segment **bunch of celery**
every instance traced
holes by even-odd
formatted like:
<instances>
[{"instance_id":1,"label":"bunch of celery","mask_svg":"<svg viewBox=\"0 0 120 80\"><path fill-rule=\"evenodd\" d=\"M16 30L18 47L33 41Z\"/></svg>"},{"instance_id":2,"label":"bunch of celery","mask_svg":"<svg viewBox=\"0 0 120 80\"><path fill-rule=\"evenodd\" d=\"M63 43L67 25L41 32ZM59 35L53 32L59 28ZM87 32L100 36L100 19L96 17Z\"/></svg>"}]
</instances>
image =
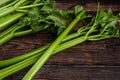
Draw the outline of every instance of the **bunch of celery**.
<instances>
[{"instance_id":1,"label":"bunch of celery","mask_svg":"<svg viewBox=\"0 0 120 80\"><path fill-rule=\"evenodd\" d=\"M25 54L11 59L0 61L0 67L4 67L7 66L7 67L0 70L0 79L4 79L4 78L25 68L31 65L33 65L33 66L23 78L22 80L31 80L37 71L43 66L50 56L66 49L84 42L87 41L96 41L104 39L112 38L116 38L120 37L120 32L118 28L116 26L117 21L119 20L118 16L115 16L109 8L108 12L104 12L103 10L99 10L99 6L98 5L98 10L96 16L91 19L91 22L84 26L79 28L76 32L69 35L68 34L75 25L77 23L81 20L89 17L87 15L86 17L86 12L84 10L79 12L76 17L69 25L58 37L55 41L39 48Z\"/></svg>"},{"instance_id":2,"label":"bunch of celery","mask_svg":"<svg viewBox=\"0 0 120 80\"><path fill-rule=\"evenodd\" d=\"M66 20L71 18L71 15L76 14L77 14L78 11L84 9L80 6L78 6L73 10L69 10L65 11L60 9L55 9L55 1L51 0L19 0L12 0L14 1L9 0L9 2L5 1L1 2L0 13L0 45L2 45L6 43L8 41L14 37L18 37L24 35L37 32L40 31L45 30L56 33L59 35L66 27ZM2 4L6 3L5 4L5 5Z\"/></svg>"}]
</instances>

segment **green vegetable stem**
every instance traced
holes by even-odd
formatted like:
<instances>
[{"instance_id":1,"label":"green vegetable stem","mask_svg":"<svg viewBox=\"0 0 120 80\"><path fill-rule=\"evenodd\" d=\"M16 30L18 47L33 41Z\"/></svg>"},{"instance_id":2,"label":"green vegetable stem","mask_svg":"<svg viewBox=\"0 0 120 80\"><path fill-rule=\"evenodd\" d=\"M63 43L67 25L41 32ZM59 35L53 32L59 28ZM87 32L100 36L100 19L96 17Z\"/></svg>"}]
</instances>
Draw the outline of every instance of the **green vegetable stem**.
<instances>
[{"instance_id":1,"label":"green vegetable stem","mask_svg":"<svg viewBox=\"0 0 120 80\"><path fill-rule=\"evenodd\" d=\"M41 3L38 3L31 5L18 7L21 9L26 8L24 9L29 8L30 8L30 9L26 11L27 10L22 10L22 12L16 13L6 16L3 19L2 17L0 23L0 28L1 30L5 28L9 25L11 25L10 27L4 30L0 33L0 45L3 45L4 44L14 37L17 37L32 33L35 33L39 31L45 30L50 32L55 33L58 35L66 28L66 21L67 19L71 19L71 16L74 15L78 15L79 11L83 10L83 7L79 6L80 5L74 6L76 7L72 10L66 10L66 11L59 9L55 9L54 5L54 1L52 1L48 0L44 2L44 5L41 1ZM90 15L84 15L83 18L86 17L90 17ZM16 24L12 25L15 21L17 22ZM19 26L22 26L20 29ZM18 17L20 18L18 21ZM24 17L21 17L22 16Z\"/></svg>"},{"instance_id":2,"label":"green vegetable stem","mask_svg":"<svg viewBox=\"0 0 120 80\"><path fill-rule=\"evenodd\" d=\"M110 11L109 10L106 17L105 13L104 16L102 11L101 10L99 14L99 6L98 4L98 9L96 17L92 25L89 26L91 26L90 30L87 31L85 37L84 39L83 37L83 41L85 41L90 38L88 36L92 34L90 33L96 32L94 33L98 32L100 34L95 35L92 40L97 40L109 38L115 37L119 37L120 35L119 36L119 31L114 27L116 23L117 20L116 17L112 16L112 12ZM68 33L72 28L80 19L81 17L84 13L84 11L82 12L77 16L75 20L73 20L73 21L62 33L51 45L44 53L37 61L33 66L28 72L23 79L24 80L31 80L35 74L45 63L51 55L55 48L60 44L62 40ZM110 20L109 18L110 18L112 17L114 18ZM107 24L103 23L106 21ZM100 27L100 28L98 31L97 29ZM109 21L109 25L108 23Z\"/></svg>"},{"instance_id":3,"label":"green vegetable stem","mask_svg":"<svg viewBox=\"0 0 120 80\"><path fill-rule=\"evenodd\" d=\"M5 60L1 60L0 63L0 67L3 67L11 65L23 60L37 54L38 53L39 53L46 50L51 44L52 43L50 43L46 45L32 51L20 56L9 59ZM76 32L77 33L73 33L65 37L62 42L66 42L77 37L82 35L86 33L82 33Z\"/></svg>"},{"instance_id":4,"label":"green vegetable stem","mask_svg":"<svg viewBox=\"0 0 120 80\"><path fill-rule=\"evenodd\" d=\"M24 80L31 80L32 78L35 74L45 63L51 55L55 48L60 44L63 39L70 31L75 25L76 23L82 19L84 19L82 17L85 13L85 11L82 11L72 22L60 35L50 46L38 60L30 70L29 72L28 70L28 72L23 79Z\"/></svg>"},{"instance_id":5,"label":"green vegetable stem","mask_svg":"<svg viewBox=\"0 0 120 80\"><path fill-rule=\"evenodd\" d=\"M97 41L105 39L114 38L120 38L120 31L116 24L119 19L119 15L115 15L113 14L111 9L110 9L106 12L100 9L98 3L98 7L96 16L92 16L92 18L90 22L86 25L82 27L81 27L74 33L68 35L68 34L71 30L79 21L90 17L81 6L76 6L74 11L72 10L65 12L62 10L54 10L53 6L54 2L49 2L51 0L47 0L48 2L44 4L41 8L40 11L43 16L42 16L37 12L39 11L37 7L30 9L35 12L36 15L32 15L30 10L30 14L22 19L23 19L23 21L21 20L8 29L3 31L4 32L0 33L0 44L2 44L6 42L12 38L16 36L19 36L27 34L34 32L39 32L37 31L48 29L46 30L51 30L51 29L59 34L56 40L46 45L20 56L15 57L7 60L1 60L0 63L0 67L2 67L2 69L0 71L0 80L1 80L31 65L33 65L32 67L23 78L22 80L31 80L38 71L46 62L49 58L51 56L59 52L74 46L82 43L86 41ZM67 15L72 14L73 14L73 11L76 16L76 18L71 22L67 28L66 29L65 21L69 16ZM24 2L26 0L21 0L21 2ZM7 4L10 2L9 1L5 3ZM35 2L39 1L40 0L36 0ZM19 8L24 8L23 6ZM11 16L8 16L8 20L9 18ZM36 16L34 19L33 16ZM16 5L20 5L20 2L19 4ZM23 23L24 21L24 24L20 24ZM34 5L29 6L30 7ZM29 24L27 23L30 22Z\"/></svg>"}]
</instances>

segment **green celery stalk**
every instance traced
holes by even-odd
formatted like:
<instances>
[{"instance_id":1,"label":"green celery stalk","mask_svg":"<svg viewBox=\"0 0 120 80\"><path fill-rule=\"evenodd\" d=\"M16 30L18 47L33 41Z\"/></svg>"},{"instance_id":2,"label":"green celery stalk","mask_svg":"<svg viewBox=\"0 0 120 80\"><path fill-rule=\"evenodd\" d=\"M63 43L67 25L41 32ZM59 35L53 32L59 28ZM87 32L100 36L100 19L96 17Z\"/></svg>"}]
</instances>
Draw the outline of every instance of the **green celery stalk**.
<instances>
[{"instance_id":1,"label":"green celery stalk","mask_svg":"<svg viewBox=\"0 0 120 80\"><path fill-rule=\"evenodd\" d=\"M25 59L24 60L19 62L15 64L5 68L1 70L0 71L0 79L2 79L6 78L6 77L11 75L29 66L35 63L39 58L43 53L44 55L44 52L42 51L40 52L37 53L37 54ZM91 41L96 41L109 38L115 38L118 36L113 36L107 37L97 38L101 36L97 34L96 36L96 34L91 36L88 36L87 39L85 33L84 36L79 37L79 35L77 38L70 40L69 40L65 42L64 42L57 47L56 48L53 52L52 55L64 50L79 44L84 42L88 40Z\"/></svg>"},{"instance_id":2,"label":"green celery stalk","mask_svg":"<svg viewBox=\"0 0 120 80\"><path fill-rule=\"evenodd\" d=\"M41 53L31 56L31 57L24 60L15 64L1 70L0 71L0 80L6 78L6 77L11 75L29 66L33 64L38 60L36 59L40 59L38 58L45 52L39 52ZM83 35L82 37L76 38L72 40L65 42L59 45L52 54L52 55L64 50L76 45L80 43L82 43L86 40L85 39Z\"/></svg>"},{"instance_id":3,"label":"green celery stalk","mask_svg":"<svg viewBox=\"0 0 120 80\"><path fill-rule=\"evenodd\" d=\"M30 8L43 5L43 3L36 3L38 4L34 4L25 6L18 7L18 9L23 9Z\"/></svg>"},{"instance_id":4,"label":"green celery stalk","mask_svg":"<svg viewBox=\"0 0 120 80\"><path fill-rule=\"evenodd\" d=\"M7 3L13 0L1 0L0 4L0 8L1 7Z\"/></svg>"},{"instance_id":5,"label":"green celery stalk","mask_svg":"<svg viewBox=\"0 0 120 80\"><path fill-rule=\"evenodd\" d=\"M51 45L44 53L38 60L34 65L27 73L23 78L23 80L31 80L32 78L37 72L45 63L51 55L54 50L61 42L64 38L71 30L75 25L76 23L82 19L82 17L85 13L85 11L82 11L70 24L60 35Z\"/></svg>"},{"instance_id":6,"label":"green celery stalk","mask_svg":"<svg viewBox=\"0 0 120 80\"><path fill-rule=\"evenodd\" d=\"M20 0L16 0L11 3L4 6L0 8L0 10L2 10L11 6L18 2Z\"/></svg>"},{"instance_id":7,"label":"green celery stalk","mask_svg":"<svg viewBox=\"0 0 120 80\"><path fill-rule=\"evenodd\" d=\"M18 29L23 27L23 25L19 26L15 28L13 28L13 29L10 33L8 29L8 31L9 33L6 32L5 35L3 34L5 36L0 37L0 45L2 45L8 41L9 40L13 38L14 36L14 32Z\"/></svg>"},{"instance_id":8,"label":"green celery stalk","mask_svg":"<svg viewBox=\"0 0 120 80\"><path fill-rule=\"evenodd\" d=\"M19 26L16 25L18 24L14 24L14 25L9 28L8 28L0 33L0 38L1 38L12 31L14 29Z\"/></svg>"},{"instance_id":9,"label":"green celery stalk","mask_svg":"<svg viewBox=\"0 0 120 80\"><path fill-rule=\"evenodd\" d=\"M5 8L5 10L3 9L0 11L1 15L0 13L0 18L5 16L13 12L21 5L28 0L21 0L18 2L13 6L12 6Z\"/></svg>"},{"instance_id":10,"label":"green celery stalk","mask_svg":"<svg viewBox=\"0 0 120 80\"><path fill-rule=\"evenodd\" d=\"M11 65L25 59L32 56L37 54L47 49L51 44L52 43L50 43L46 45L32 51L20 56L13 58L5 60L1 60L0 63L0 67L2 67L6 66ZM62 42L65 42L72 39L82 35L85 33L80 33L76 32L76 33L71 34L64 38Z\"/></svg>"},{"instance_id":11,"label":"green celery stalk","mask_svg":"<svg viewBox=\"0 0 120 80\"><path fill-rule=\"evenodd\" d=\"M19 62L15 64L5 68L1 70L0 71L0 79L2 79L6 78L6 77L11 75L29 66L35 63L39 58L43 53L44 55L44 52L42 51L38 53L37 54L25 59L24 60ZM59 52L74 46L84 42L88 40L91 41L96 41L108 38L113 38L111 37L106 37L97 39L95 38L99 36L100 35L96 35L88 36L86 40L86 36L84 35L85 36L78 37L74 39L66 41L67 42L64 42L57 47L56 48L52 54L53 55Z\"/></svg>"},{"instance_id":12,"label":"green celery stalk","mask_svg":"<svg viewBox=\"0 0 120 80\"><path fill-rule=\"evenodd\" d=\"M18 32L16 32L14 33L14 37L19 37L20 36L29 34L33 32L32 29L27 30Z\"/></svg>"},{"instance_id":13,"label":"green celery stalk","mask_svg":"<svg viewBox=\"0 0 120 80\"><path fill-rule=\"evenodd\" d=\"M2 45L9 40L13 38L13 34L11 33L9 34L7 34L1 38L0 39L0 45Z\"/></svg>"},{"instance_id":14,"label":"green celery stalk","mask_svg":"<svg viewBox=\"0 0 120 80\"><path fill-rule=\"evenodd\" d=\"M24 13L16 13L12 15L10 15L0 19L0 30L3 30L4 29L14 22L21 17L24 16Z\"/></svg>"}]
</instances>

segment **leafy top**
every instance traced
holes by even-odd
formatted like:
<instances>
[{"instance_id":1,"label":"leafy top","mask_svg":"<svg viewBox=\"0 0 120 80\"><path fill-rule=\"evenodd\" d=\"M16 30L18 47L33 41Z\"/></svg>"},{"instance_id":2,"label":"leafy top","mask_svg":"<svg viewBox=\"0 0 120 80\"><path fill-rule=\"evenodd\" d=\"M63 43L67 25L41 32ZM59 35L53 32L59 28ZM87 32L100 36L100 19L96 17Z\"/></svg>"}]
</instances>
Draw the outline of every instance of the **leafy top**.
<instances>
[{"instance_id":1,"label":"leafy top","mask_svg":"<svg viewBox=\"0 0 120 80\"><path fill-rule=\"evenodd\" d=\"M34 3L36 3L41 2L45 4L43 6L35 7L31 8L25 17L22 18L20 22L21 24L22 25L23 25L32 29L34 31L32 32L37 32L42 30L46 30L51 32L56 33L59 35L66 27L66 20L71 18L72 15L76 15L77 16L83 9L83 7L79 5L75 6L74 10L67 10L55 9L55 1L51 0L35 0ZM86 17L86 14L85 15Z\"/></svg>"}]
</instances>

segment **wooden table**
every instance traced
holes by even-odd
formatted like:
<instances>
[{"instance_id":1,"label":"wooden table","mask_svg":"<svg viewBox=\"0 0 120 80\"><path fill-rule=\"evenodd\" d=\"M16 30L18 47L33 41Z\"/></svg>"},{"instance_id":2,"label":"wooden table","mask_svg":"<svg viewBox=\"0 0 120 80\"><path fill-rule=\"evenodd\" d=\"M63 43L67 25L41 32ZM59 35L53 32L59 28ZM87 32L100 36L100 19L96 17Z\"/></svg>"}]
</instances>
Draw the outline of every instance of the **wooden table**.
<instances>
[{"instance_id":1,"label":"wooden table","mask_svg":"<svg viewBox=\"0 0 120 80\"><path fill-rule=\"evenodd\" d=\"M59 53L51 57L48 61L37 74L34 78L33 80L120 80L120 38L116 39L110 39L94 42L90 42L88 41L82 44L78 45L66 50ZM53 34L51 34L44 32L40 32L38 33L32 34L24 36L17 38L15 38L11 40L6 44L4 46L0 47L0 60L5 59L17 56L25 53L41 46L45 44L54 40ZM90 13L94 13L96 12L97 4L97 0L57 0L57 2L56 7L59 8L65 9L69 9L78 4L79 4L83 5L86 10ZM120 10L120 0L100 0L101 6L102 9L107 10L110 8L115 12L113 13L118 13ZM29 67L5 79L6 80L20 80L29 69L31 67ZM76 29L75 27L74 30Z\"/></svg>"}]
</instances>

